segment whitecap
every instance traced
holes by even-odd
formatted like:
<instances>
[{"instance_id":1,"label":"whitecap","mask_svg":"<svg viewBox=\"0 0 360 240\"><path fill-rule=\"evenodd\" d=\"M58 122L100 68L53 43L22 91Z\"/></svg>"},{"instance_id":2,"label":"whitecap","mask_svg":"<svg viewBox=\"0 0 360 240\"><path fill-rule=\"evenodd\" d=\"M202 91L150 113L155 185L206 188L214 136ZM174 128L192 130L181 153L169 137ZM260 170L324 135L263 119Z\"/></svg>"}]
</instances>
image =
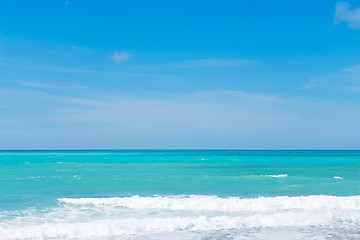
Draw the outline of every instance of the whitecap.
<instances>
[{"instance_id":1,"label":"whitecap","mask_svg":"<svg viewBox=\"0 0 360 240\"><path fill-rule=\"evenodd\" d=\"M103 198L60 198L58 206L48 209L39 210L33 209L19 215L12 219L6 218L0 223L0 239L126 239L133 236L148 236L152 234L181 233L201 231L206 232L223 231L227 230L243 232L252 229L283 229L291 229L311 227L312 231L317 227L333 228L337 226L356 227L360 224L360 196L353 196L343 197L322 195L291 197L285 196L250 198L189 195L178 195L176 196L163 196L143 197L139 196ZM248 239L256 239L255 235Z\"/></svg>"},{"instance_id":2,"label":"whitecap","mask_svg":"<svg viewBox=\"0 0 360 240\"><path fill-rule=\"evenodd\" d=\"M360 210L360 196L343 197L320 195L292 197L285 196L269 197L249 198L231 197L225 198L214 196L191 195L187 196L180 195L174 196L165 196L143 197L135 195L131 197L113 198L61 198L57 200L62 204L83 205L107 206L118 207L123 207L131 209L139 209L178 210L185 210L192 211L196 210L205 211L239 211L246 212L269 211L278 211L299 209L300 210L336 209Z\"/></svg>"},{"instance_id":3,"label":"whitecap","mask_svg":"<svg viewBox=\"0 0 360 240\"><path fill-rule=\"evenodd\" d=\"M276 178L281 178L288 177L288 174L278 174L276 175L267 175L265 176Z\"/></svg>"}]
</instances>

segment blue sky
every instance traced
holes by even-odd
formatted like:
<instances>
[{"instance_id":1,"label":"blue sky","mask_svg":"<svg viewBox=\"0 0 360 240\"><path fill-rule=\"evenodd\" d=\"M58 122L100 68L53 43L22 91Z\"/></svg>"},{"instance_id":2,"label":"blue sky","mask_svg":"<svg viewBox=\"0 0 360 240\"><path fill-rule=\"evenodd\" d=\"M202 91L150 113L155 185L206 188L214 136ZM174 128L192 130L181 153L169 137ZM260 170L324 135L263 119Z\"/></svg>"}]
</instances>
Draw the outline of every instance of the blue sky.
<instances>
[{"instance_id":1,"label":"blue sky","mask_svg":"<svg viewBox=\"0 0 360 240\"><path fill-rule=\"evenodd\" d=\"M360 1L259 1L110 1L46 0L40 1L0 1L0 149L20 149L162 148L271 149L360 149Z\"/></svg>"}]
</instances>

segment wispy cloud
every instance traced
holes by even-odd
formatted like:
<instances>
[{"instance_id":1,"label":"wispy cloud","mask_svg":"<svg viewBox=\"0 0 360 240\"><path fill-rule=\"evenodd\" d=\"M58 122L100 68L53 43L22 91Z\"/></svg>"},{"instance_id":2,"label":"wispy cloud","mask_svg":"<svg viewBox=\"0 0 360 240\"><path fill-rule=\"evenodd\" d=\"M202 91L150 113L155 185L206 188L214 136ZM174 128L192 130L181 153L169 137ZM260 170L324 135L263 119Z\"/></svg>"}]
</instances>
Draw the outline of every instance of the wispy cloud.
<instances>
[{"instance_id":1,"label":"wispy cloud","mask_svg":"<svg viewBox=\"0 0 360 240\"><path fill-rule=\"evenodd\" d=\"M120 52L116 51L111 55L111 59L115 62L117 63L120 62L130 59L131 55L129 53L125 52Z\"/></svg>"},{"instance_id":2,"label":"wispy cloud","mask_svg":"<svg viewBox=\"0 0 360 240\"><path fill-rule=\"evenodd\" d=\"M65 72L68 73L81 74L98 75L105 76L103 75L122 76L145 77L149 77L166 78L175 77L172 75L159 74L136 72L125 72L109 71L95 70L89 67L67 67L56 65L45 64L41 63L31 62L15 61L11 62L7 61L1 63L7 66L15 67L27 70L29 69L33 70L51 72L57 72L61 73Z\"/></svg>"},{"instance_id":3,"label":"wispy cloud","mask_svg":"<svg viewBox=\"0 0 360 240\"><path fill-rule=\"evenodd\" d=\"M360 71L360 64L347 68L343 68L342 71L347 72L355 72Z\"/></svg>"},{"instance_id":4,"label":"wispy cloud","mask_svg":"<svg viewBox=\"0 0 360 240\"><path fill-rule=\"evenodd\" d=\"M279 102L283 99L278 96L271 95L262 93L255 93L242 91L234 90L219 90L215 91L202 91L198 92L194 95L204 97L209 97L214 98L223 96L235 99L243 99L260 102L265 102L272 103Z\"/></svg>"},{"instance_id":5,"label":"wispy cloud","mask_svg":"<svg viewBox=\"0 0 360 240\"><path fill-rule=\"evenodd\" d=\"M19 83L20 84L27 87L40 88L45 88L62 89L72 89L76 88L78 89L83 88L87 88L78 83L72 84L50 84L39 81L24 81L20 80Z\"/></svg>"},{"instance_id":6,"label":"wispy cloud","mask_svg":"<svg viewBox=\"0 0 360 240\"><path fill-rule=\"evenodd\" d=\"M360 106L356 105L305 99L281 98L281 101L271 102L272 97L258 93L235 91L211 91L207 92L188 94L167 98L128 97L115 94L88 94L84 96L55 95L33 90L5 92L0 88L0 104L6 104L7 108L1 110L0 121L8 123L0 125L0 129L4 137L0 139L0 145L18 148L35 148L40 146L44 148L79 148L199 148L326 148L358 147L359 137L356 131L360 117ZM21 134L13 135L20 130Z\"/></svg>"},{"instance_id":7,"label":"wispy cloud","mask_svg":"<svg viewBox=\"0 0 360 240\"><path fill-rule=\"evenodd\" d=\"M307 90L319 88L322 91L326 90L327 91L332 91L331 95L339 95L342 91L342 94L346 93L347 95L351 92L358 92L358 89L360 89L360 74L359 76L360 68L360 64L346 68L340 69L337 71L332 72L324 75L311 78L302 86L302 90Z\"/></svg>"},{"instance_id":8,"label":"wispy cloud","mask_svg":"<svg viewBox=\"0 0 360 240\"><path fill-rule=\"evenodd\" d=\"M82 53L93 53L93 50L89 49L91 48L86 47L82 47L74 45L73 47L72 45L72 49L77 52Z\"/></svg>"},{"instance_id":9,"label":"wispy cloud","mask_svg":"<svg viewBox=\"0 0 360 240\"><path fill-rule=\"evenodd\" d=\"M310 89L325 85L327 84L330 79L331 81L331 77L327 76L328 77L317 77L309 79L303 86L303 89Z\"/></svg>"},{"instance_id":10,"label":"wispy cloud","mask_svg":"<svg viewBox=\"0 0 360 240\"><path fill-rule=\"evenodd\" d=\"M347 22L349 27L355 29L360 29L360 7L351 9L350 6L351 5L347 2L339 2L336 4L335 11L335 22Z\"/></svg>"},{"instance_id":11,"label":"wispy cloud","mask_svg":"<svg viewBox=\"0 0 360 240\"><path fill-rule=\"evenodd\" d=\"M174 66L181 67L226 67L247 66L252 65L257 62L256 61L248 59L226 59L216 58L213 58L209 59L203 59L191 60L181 61L174 64Z\"/></svg>"},{"instance_id":12,"label":"wispy cloud","mask_svg":"<svg viewBox=\"0 0 360 240\"><path fill-rule=\"evenodd\" d=\"M65 1L64 5L65 3L65 6L68 6L70 3L70 1Z\"/></svg>"}]
</instances>

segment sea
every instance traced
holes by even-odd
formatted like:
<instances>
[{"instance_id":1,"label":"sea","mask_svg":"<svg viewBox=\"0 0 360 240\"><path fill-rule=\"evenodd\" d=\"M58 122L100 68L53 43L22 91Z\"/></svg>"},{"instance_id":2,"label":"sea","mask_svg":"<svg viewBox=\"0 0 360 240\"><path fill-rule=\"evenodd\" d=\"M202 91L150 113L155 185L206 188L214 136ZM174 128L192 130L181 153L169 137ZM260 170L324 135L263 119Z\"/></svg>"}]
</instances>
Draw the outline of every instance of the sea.
<instances>
[{"instance_id":1,"label":"sea","mask_svg":"<svg viewBox=\"0 0 360 240\"><path fill-rule=\"evenodd\" d=\"M172 239L202 239L206 240L225 239L360 239L360 151L222 150L54 150L50 151L0 151L0 239L129 239L133 240Z\"/></svg>"}]
</instances>

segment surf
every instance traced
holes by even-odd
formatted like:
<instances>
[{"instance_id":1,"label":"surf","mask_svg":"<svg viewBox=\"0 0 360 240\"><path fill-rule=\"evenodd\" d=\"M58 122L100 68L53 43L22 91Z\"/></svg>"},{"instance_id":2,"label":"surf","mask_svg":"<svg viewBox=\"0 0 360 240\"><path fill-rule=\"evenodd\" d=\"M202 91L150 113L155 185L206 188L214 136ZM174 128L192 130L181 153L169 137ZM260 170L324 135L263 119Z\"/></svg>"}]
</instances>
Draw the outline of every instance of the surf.
<instances>
[{"instance_id":1,"label":"surf","mask_svg":"<svg viewBox=\"0 0 360 240\"><path fill-rule=\"evenodd\" d=\"M285 196L250 198L197 195L177 195L173 196L160 196L144 197L140 196L101 198L60 198L56 207L40 210L32 209L8 216L2 216L4 220L0 227L0 239L61 239L65 238L88 239L121 237L148 236L152 234L167 234L171 233L186 234L197 232L204 233L228 231L232 233L244 231L250 231L255 228L266 229L289 229L309 227L316 228L356 227L360 222L360 196L350 196L344 197L320 195L291 197Z\"/></svg>"}]
</instances>

